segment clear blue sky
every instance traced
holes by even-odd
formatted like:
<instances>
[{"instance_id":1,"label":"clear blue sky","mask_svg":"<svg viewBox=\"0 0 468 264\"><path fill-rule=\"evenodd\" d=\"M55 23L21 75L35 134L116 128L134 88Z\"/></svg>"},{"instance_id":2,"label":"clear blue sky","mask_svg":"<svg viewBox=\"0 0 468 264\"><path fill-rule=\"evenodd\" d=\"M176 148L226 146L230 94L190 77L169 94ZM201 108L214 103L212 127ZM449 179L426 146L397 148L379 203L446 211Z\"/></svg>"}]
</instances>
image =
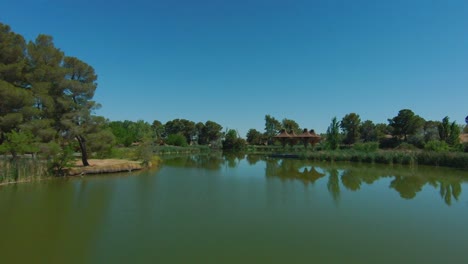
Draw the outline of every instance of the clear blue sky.
<instances>
[{"instance_id":1,"label":"clear blue sky","mask_svg":"<svg viewBox=\"0 0 468 264\"><path fill-rule=\"evenodd\" d=\"M249 128L264 129L264 115L269 114L279 119L288 118L296 120L301 126L324 133L333 116L340 118L351 112L358 113L362 119L385 123L402 109L407 108L426 119L441 120L445 115L463 125L468 111L468 0L439 1L423 0L353 0L293 1L260 0L206 1L202 0L126 1L83 0L79 1L15 0L0 0L0 21L11 26L12 30L32 40L40 33L52 35L56 45L68 55L78 57L94 67L99 77L95 99L104 106L96 113L113 120L159 120L163 122L177 118L199 121L213 120L228 128L236 128L243 137Z\"/></svg>"}]
</instances>

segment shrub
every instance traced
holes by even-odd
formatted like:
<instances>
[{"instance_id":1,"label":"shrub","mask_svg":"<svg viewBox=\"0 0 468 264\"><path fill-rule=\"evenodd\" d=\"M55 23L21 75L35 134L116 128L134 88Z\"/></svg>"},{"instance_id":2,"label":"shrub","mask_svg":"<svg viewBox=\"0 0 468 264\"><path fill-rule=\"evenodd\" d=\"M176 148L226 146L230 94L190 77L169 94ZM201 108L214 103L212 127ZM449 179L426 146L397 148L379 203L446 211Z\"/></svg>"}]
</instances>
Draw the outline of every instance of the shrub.
<instances>
[{"instance_id":1,"label":"shrub","mask_svg":"<svg viewBox=\"0 0 468 264\"><path fill-rule=\"evenodd\" d=\"M371 152L377 151L379 147L379 143L375 142L369 142L365 143L358 143L354 144L353 149L358 151Z\"/></svg>"},{"instance_id":2,"label":"shrub","mask_svg":"<svg viewBox=\"0 0 468 264\"><path fill-rule=\"evenodd\" d=\"M394 149L399 150L417 150L417 147L411 144L404 142L400 144Z\"/></svg>"},{"instance_id":3,"label":"shrub","mask_svg":"<svg viewBox=\"0 0 468 264\"><path fill-rule=\"evenodd\" d=\"M181 134L172 134L170 135L169 135L167 140L166 141L167 144L170 145L185 147L189 145L188 144L186 138Z\"/></svg>"},{"instance_id":4,"label":"shrub","mask_svg":"<svg viewBox=\"0 0 468 264\"><path fill-rule=\"evenodd\" d=\"M434 140L430 140L432 141L427 142L424 147L425 150L438 152L449 151L449 145L444 141Z\"/></svg>"}]
</instances>

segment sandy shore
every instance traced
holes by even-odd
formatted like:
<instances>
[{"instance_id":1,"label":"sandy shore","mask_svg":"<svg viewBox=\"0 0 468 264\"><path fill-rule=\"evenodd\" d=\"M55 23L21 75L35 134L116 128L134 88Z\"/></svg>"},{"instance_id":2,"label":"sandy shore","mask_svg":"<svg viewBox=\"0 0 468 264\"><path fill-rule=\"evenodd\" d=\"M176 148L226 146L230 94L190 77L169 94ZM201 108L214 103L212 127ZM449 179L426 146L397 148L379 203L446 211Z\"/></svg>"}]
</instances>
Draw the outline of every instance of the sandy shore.
<instances>
[{"instance_id":1,"label":"sandy shore","mask_svg":"<svg viewBox=\"0 0 468 264\"><path fill-rule=\"evenodd\" d=\"M77 160L74 167L68 169L67 174L71 176L76 175L93 174L106 173L127 171L138 170L143 169L143 165L138 161L134 161L119 159L88 159L90 166L83 167L81 160Z\"/></svg>"}]
</instances>

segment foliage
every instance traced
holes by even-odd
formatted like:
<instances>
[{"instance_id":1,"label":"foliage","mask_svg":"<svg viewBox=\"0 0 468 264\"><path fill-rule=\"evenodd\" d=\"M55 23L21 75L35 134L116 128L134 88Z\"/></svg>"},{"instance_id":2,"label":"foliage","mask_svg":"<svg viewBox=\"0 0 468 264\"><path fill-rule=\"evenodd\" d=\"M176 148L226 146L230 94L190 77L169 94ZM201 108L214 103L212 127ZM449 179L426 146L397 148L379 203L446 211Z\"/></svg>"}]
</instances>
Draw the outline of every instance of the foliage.
<instances>
[{"instance_id":1,"label":"foliage","mask_svg":"<svg viewBox=\"0 0 468 264\"><path fill-rule=\"evenodd\" d=\"M73 146L69 145L60 145L54 142L49 144L48 157L49 155L48 163L48 167L51 173L52 174L61 176L65 174L65 169L72 166L74 159L73 152L74 154Z\"/></svg>"},{"instance_id":2,"label":"foliage","mask_svg":"<svg viewBox=\"0 0 468 264\"><path fill-rule=\"evenodd\" d=\"M377 142L368 142L366 143L357 143L353 145L353 149L359 151L369 152L373 152L377 151L379 147L379 143Z\"/></svg>"},{"instance_id":3,"label":"foliage","mask_svg":"<svg viewBox=\"0 0 468 264\"><path fill-rule=\"evenodd\" d=\"M273 137L277 135L282 128L281 123L273 117L269 115L266 115L265 118L265 136L269 145L273 143Z\"/></svg>"},{"instance_id":4,"label":"foliage","mask_svg":"<svg viewBox=\"0 0 468 264\"><path fill-rule=\"evenodd\" d=\"M175 119L171 121L168 121L165 125L165 131L167 135L172 135L179 134L183 135L186 139L186 142L192 142L196 135L197 130L193 121L191 121L184 119Z\"/></svg>"},{"instance_id":5,"label":"foliage","mask_svg":"<svg viewBox=\"0 0 468 264\"><path fill-rule=\"evenodd\" d=\"M237 131L236 131L232 129L228 130L223 141L223 150L241 150L245 148L246 142L245 140L239 137Z\"/></svg>"},{"instance_id":6,"label":"foliage","mask_svg":"<svg viewBox=\"0 0 468 264\"><path fill-rule=\"evenodd\" d=\"M247 143L251 145L259 145L263 144L263 136L261 132L260 132L255 129L250 129L247 133L246 137L247 139Z\"/></svg>"},{"instance_id":7,"label":"foliage","mask_svg":"<svg viewBox=\"0 0 468 264\"><path fill-rule=\"evenodd\" d=\"M158 120L154 120L151 126L152 130L153 130L153 134L155 138L155 142L158 144L161 144L163 139L163 136L165 129L164 125L159 121Z\"/></svg>"},{"instance_id":8,"label":"foliage","mask_svg":"<svg viewBox=\"0 0 468 264\"><path fill-rule=\"evenodd\" d=\"M446 142L449 146L453 147L456 149L460 148L460 140L461 128L454 122L450 123L448 115L442 119L442 122L438 124L438 128L439 136L441 140Z\"/></svg>"},{"instance_id":9,"label":"foliage","mask_svg":"<svg viewBox=\"0 0 468 264\"><path fill-rule=\"evenodd\" d=\"M448 141L447 140L450 134L450 126L449 117L447 116L443 118L441 123L439 124L438 125L438 131L440 139L444 141Z\"/></svg>"},{"instance_id":10,"label":"foliage","mask_svg":"<svg viewBox=\"0 0 468 264\"><path fill-rule=\"evenodd\" d=\"M43 179L50 176L50 174L46 163L41 160L28 158L19 158L14 160L0 159L0 183L24 182Z\"/></svg>"},{"instance_id":11,"label":"foliage","mask_svg":"<svg viewBox=\"0 0 468 264\"><path fill-rule=\"evenodd\" d=\"M302 130L297 122L291 119L284 118L281 123L282 129L283 129L289 133L293 132L297 134L300 134Z\"/></svg>"},{"instance_id":12,"label":"foliage","mask_svg":"<svg viewBox=\"0 0 468 264\"><path fill-rule=\"evenodd\" d=\"M135 122L127 120L123 121L113 121L108 124L113 134L115 135L117 144L127 147L134 143L142 141L145 137L150 137L150 138L154 137L155 131L153 127L148 123L142 120L139 120Z\"/></svg>"},{"instance_id":13,"label":"foliage","mask_svg":"<svg viewBox=\"0 0 468 264\"><path fill-rule=\"evenodd\" d=\"M405 142L400 143L398 146L395 147L396 150L407 150L414 151L418 149L412 144Z\"/></svg>"},{"instance_id":14,"label":"foliage","mask_svg":"<svg viewBox=\"0 0 468 264\"><path fill-rule=\"evenodd\" d=\"M377 132L375 124L371 121L369 120L367 120L363 122L360 127L360 137L363 142L369 142L378 141Z\"/></svg>"},{"instance_id":15,"label":"foliage","mask_svg":"<svg viewBox=\"0 0 468 264\"><path fill-rule=\"evenodd\" d=\"M15 160L19 154L20 155L27 153L36 153L39 149L35 143L34 139L32 134L28 132L20 132L12 131L5 134L5 141L0 146L0 153L10 153Z\"/></svg>"},{"instance_id":16,"label":"foliage","mask_svg":"<svg viewBox=\"0 0 468 264\"><path fill-rule=\"evenodd\" d=\"M185 147L189 145L188 144L185 136L179 133L177 134L170 134L165 142L169 145Z\"/></svg>"},{"instance_id":17,"label":"foliage","mask_svg":"<svg viewBox=\"0 0 468 264\"><path fill-rule=\"evenodd\" d=\"M91 113L100 106L92 100L97 84L97 76L91 66L75 57L66 56L63 51L54 46L53 37L41 34L27 44L21 36L11 32L9 27L0 23L0 94L2 99L0 103L0 144L6 140L6 134L15 132L33 134L36 145L47 144L53 141L65 142L62 146L70 145L76 140L79 144L83 164L88 166L87 157L87 137L90 132L88 128L93 128L96 117ZM32 142L27 144L32 146Z\"/></svg>"},{"instance_id":18,"label":"foliage","mask_svg":"<svg viewBox=\"0 0 468 264\"><path fill-rule=\"evenodd\" d=\"M429 141L425 144L424 149L430 151L442 152L443 151L449 151L449 145L444 141L434 140L430 140L432 141Z\"/></svg>"},{"instance_id":19,"label":"foliage","mask_svg":"<svg viewBox=\"0 0 468 264\"><path fill-rule=\"evenodd\" d=\"M439 134L439 130L438 128L440 124L441 123L437 121L433 121L429 120L430 121L426 121L424 125L424 141L427 142L434 140L439 140L440 138Z\"/></svg>"},{"instance_id":20,"label":"foliage","mask_svg":"<svg viewBox=\"0 0 468 264\"><path fill-rule=\"evenodd\" d=\"M338 149L340 141L339 126L339 122L338 122L336 117L334 117L330 125L327 130L326 136L327 144L330 149L334 150Z\"/></svg>"},{"instance_id":21,"label":"foliage","mask_svg":"<svg viewBox=\"0 0 468 264\"><path fill-rule=\"evenodd\" d=\"M393 134L395 137L402 138L407 141L409 135L413 135L417 133L423 127L425 122L424 119L419 116L414 114L414 112L408 109L404 109L399 111L398 115L391 119L388 119L390 125L393 129Z\"/></svg>"},{"instance_id":22,"label":"foliage","mask_svg":"<svg viewBox=\"0 0 468 264\"><path fill-rule=\"evenodd\" d=\"M206 121L204 125L198 125L197 127L201 128L200 131L198 143L201 144L212 144L219 140L221 138L222 134L222 126L219 124L213 121Z\"/></svg>"},{"instance_id":23,"label":"foliage","mask_svg":"<svg viewBox=\"0 0 468 264\"><path fill-rule=\"evenodd\" d=\"M446 141L449 145L456 148L460 143L460 138L461 130L459 126L454 122L452 122L452 124L450 126L450 132L448 137Z\"/></svg>"},{"instance_id":24,"label":"foliage","mask_svg":"<svg viewBox=\"0 0 468 264\"><path fill-rule=\"evenodd\" d=\"M360 127L361 121L359 115L355 113L351 113L344 116L340 123L340 126L343 130L345 132L345 136L344 143L349 144L353 144L358 141L358 140L360 136Z\"/></svg>"},{"instance_id":25,"label":"foliage","mask_svg":"<svg viewBox=\"0 0 468 264\"><path fill-rule=\"evenodd\" d=\"M137 160L141 160L145 166L149 166L150 165L152 160L153 160L153 146L152 141L150 137L146 137L148 138L144 138L137 148L136 151L136 158Z\"/></svg>"}]
</instances>

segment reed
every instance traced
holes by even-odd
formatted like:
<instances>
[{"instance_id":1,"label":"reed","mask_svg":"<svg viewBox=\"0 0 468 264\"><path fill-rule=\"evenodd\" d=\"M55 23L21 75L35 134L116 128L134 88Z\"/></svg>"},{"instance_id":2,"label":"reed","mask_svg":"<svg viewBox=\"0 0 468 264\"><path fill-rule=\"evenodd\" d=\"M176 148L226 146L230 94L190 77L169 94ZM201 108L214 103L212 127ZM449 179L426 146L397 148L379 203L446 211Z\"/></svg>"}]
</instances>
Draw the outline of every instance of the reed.
<instances>
[{"instance_id":1,"label":"reed","mask_svg":"<svg viewBox=\"0 0 468 264\"><path fill-rule=\"evenodd\" d=\"M21 158L16 160L6 159L0 159L0 184L5 184L12 183L33 181L42 179L51 176L49 168L47 162L41 160L29 158Z\"/></svg>"}]
</instances>

